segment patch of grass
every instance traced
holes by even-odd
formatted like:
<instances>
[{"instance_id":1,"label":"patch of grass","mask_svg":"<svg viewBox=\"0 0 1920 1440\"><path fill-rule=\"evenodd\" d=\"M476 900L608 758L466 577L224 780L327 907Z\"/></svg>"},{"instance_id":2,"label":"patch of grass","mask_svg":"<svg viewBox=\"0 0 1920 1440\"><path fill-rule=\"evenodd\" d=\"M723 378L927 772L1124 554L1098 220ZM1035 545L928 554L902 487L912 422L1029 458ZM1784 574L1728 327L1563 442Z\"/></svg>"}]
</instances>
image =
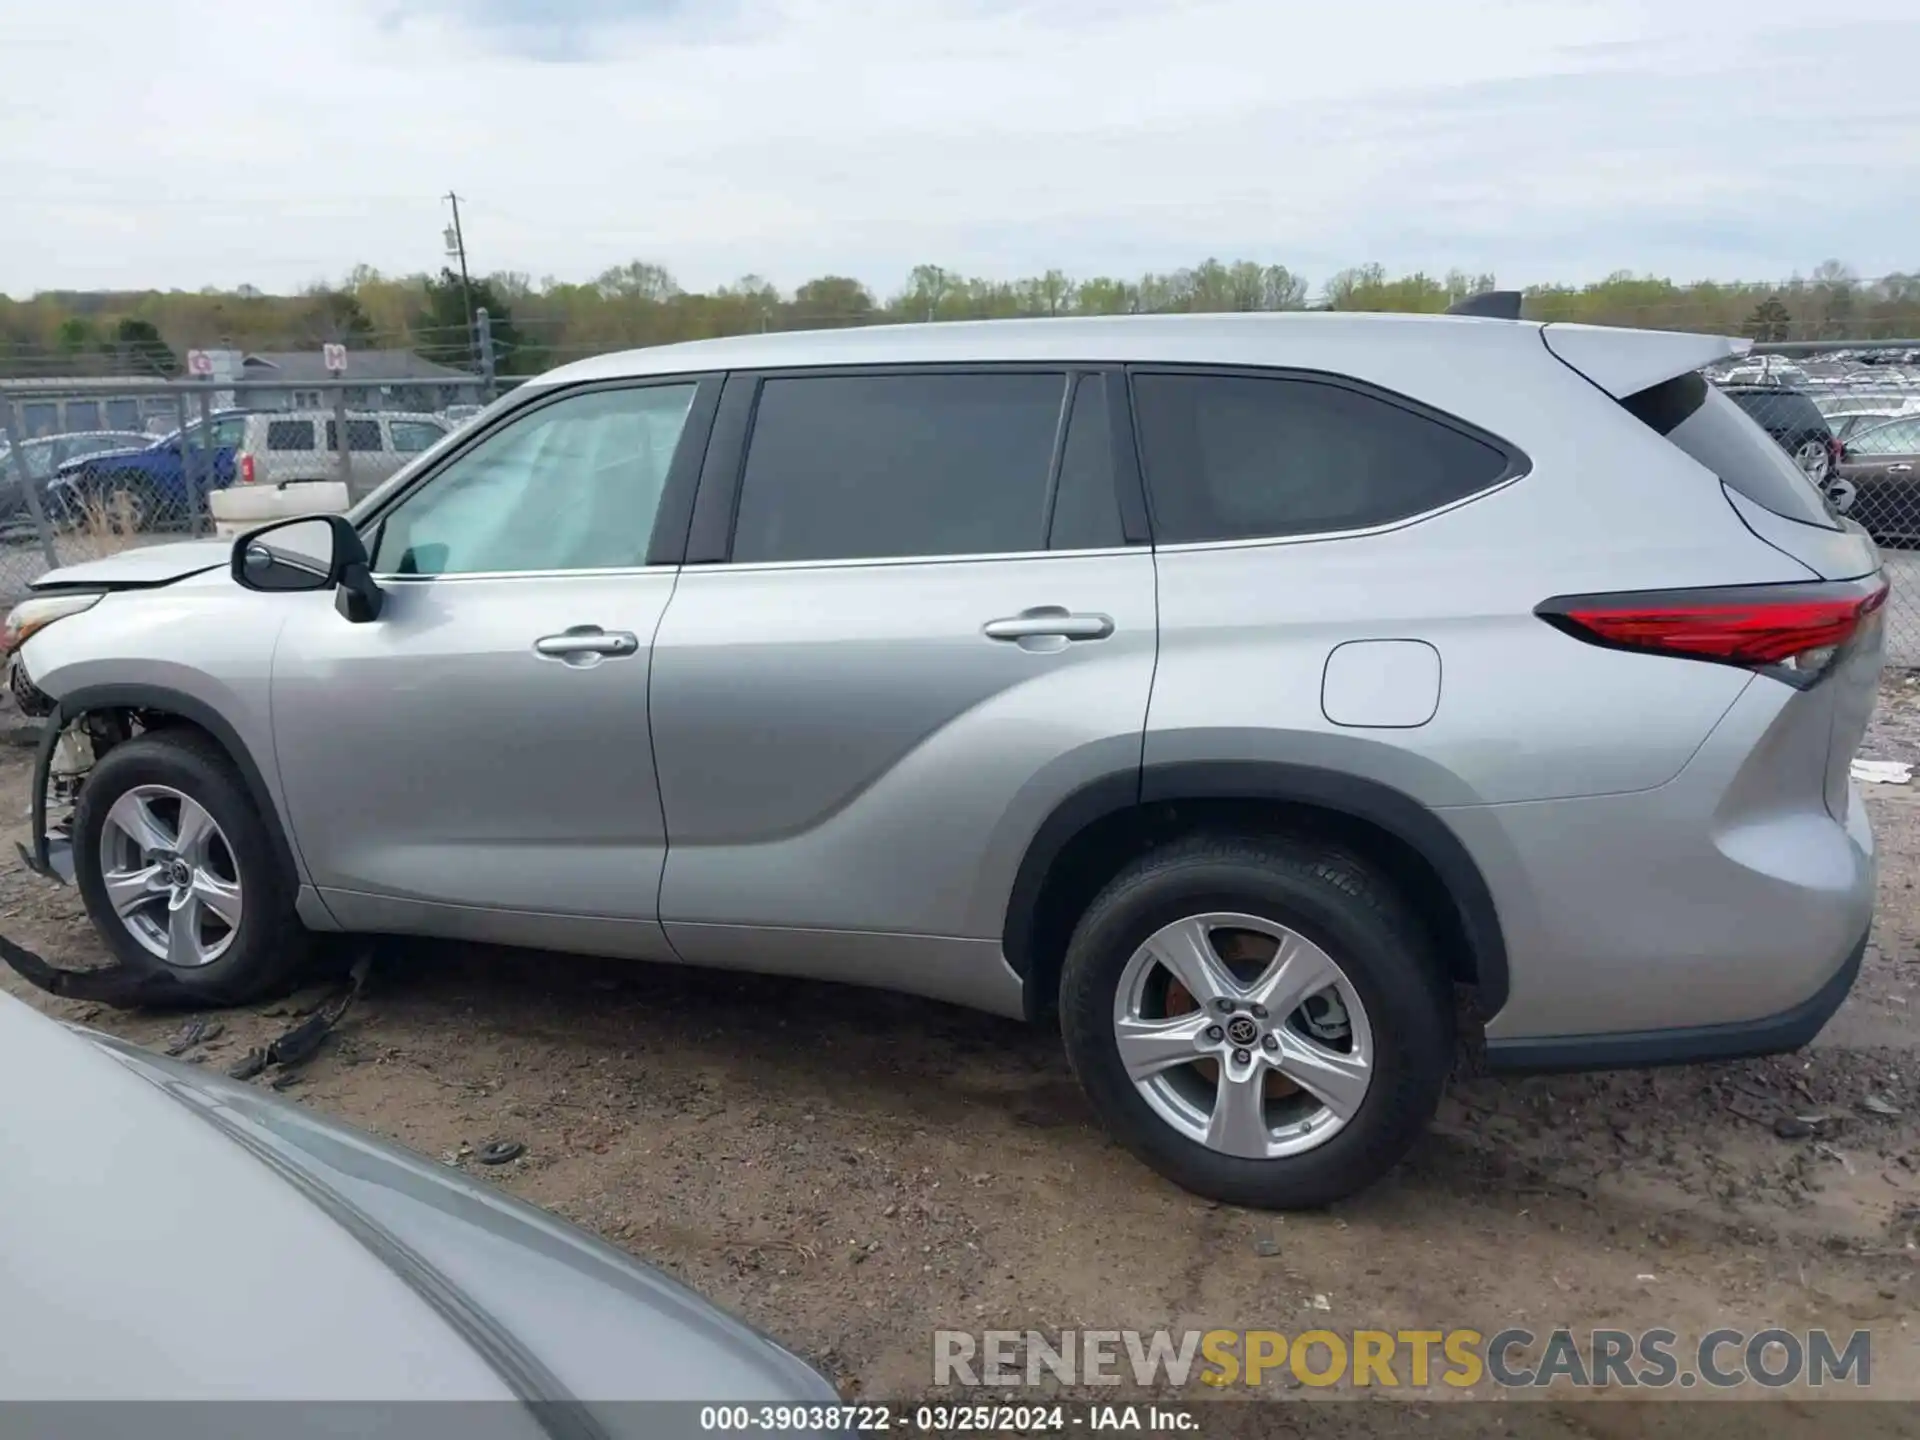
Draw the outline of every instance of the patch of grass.
<instances>
[{"instance_id":1,"label":"patch of grass","mask_svg":"<svg viewBox=\"0 0 1920 1440\"><path fill-rule=\"evenodd\" d=\"M106 495L90 495L81 500L79 513L71 534L79 545L97 557L118 553L142 542L139 532L141 517L137 500L126 490L118 490Z\"/></svg>"}]
</instances>

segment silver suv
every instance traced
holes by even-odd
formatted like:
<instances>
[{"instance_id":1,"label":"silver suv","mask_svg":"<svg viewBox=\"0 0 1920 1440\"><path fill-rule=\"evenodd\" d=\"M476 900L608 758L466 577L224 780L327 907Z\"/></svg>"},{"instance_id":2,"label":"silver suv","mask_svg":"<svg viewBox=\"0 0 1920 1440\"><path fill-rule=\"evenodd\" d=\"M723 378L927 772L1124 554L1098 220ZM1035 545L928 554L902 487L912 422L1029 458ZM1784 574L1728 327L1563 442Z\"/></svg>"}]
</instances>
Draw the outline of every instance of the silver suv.
<instances>
[{"instance_id":1,"label":"silver suv","mask_svg":"<svg viewBox=\"0 0 1920 1440\"><path fill-rule=\"evenodd\" d=\"M257 411L246 416L244 431L237 443L236 480L242 484L280 485L337 480L341 475L338 417L331 411L310 410L279 413ZM365 496L412 459L443 439L454 428L448 421L431 414L349 411L345 421L349 486L355 499Z\"/></svg>"},{"instance_id":2,"label":"silver suv","mask_svg":"<svg viewBox=\"0 0 1920 1440\"><path fill-rule=\"evenodd\" d=\"M110 949L211 999L240 1000L284 981L310 931L415 933L888 986L1060 1027L1073 1068L1112 1134L1176 1183L1234 1203L1302 1207L1341 1197L1391 1167L1431 1118L1454 1055L1455 986L1474 990L1496 1067L1610 1067L1741 1056L1801 1046L1841 1002L1858 968L1874 900L1873 841L1847 769L1875 696L1885 586L1876 549L1697 368L1741 352L1731 339L1468 318L1306 314L988 323L743 337L592 358L531 382L344 516L288 521L238 541L139 550L51 574L13 617L21 696L77 739L46 746L34 864L76 881Z\"/></svg>"}]
</instances>

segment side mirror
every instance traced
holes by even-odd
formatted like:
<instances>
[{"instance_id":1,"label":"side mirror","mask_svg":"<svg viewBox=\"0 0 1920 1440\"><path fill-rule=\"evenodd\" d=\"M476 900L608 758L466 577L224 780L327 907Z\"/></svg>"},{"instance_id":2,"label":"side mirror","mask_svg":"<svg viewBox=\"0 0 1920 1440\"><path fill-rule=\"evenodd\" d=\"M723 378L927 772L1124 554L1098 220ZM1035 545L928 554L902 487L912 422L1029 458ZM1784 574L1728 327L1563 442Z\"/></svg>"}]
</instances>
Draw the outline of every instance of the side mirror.
<instances>
[{"instance_id":1,"label":"side mirror","mask_svg":"<svg viewBox=\"0 0 1920 1440\"><path fill-rule=\"evenodd\" d=\"M378 618L385 597L371 578L368 556L356 530L338 514L283 520L248 533L235 540L230 565L233 580L244 588L259 592L300 592L336 588L336 609L350 622L363 623Z\"/></svg>"}]
</instances>

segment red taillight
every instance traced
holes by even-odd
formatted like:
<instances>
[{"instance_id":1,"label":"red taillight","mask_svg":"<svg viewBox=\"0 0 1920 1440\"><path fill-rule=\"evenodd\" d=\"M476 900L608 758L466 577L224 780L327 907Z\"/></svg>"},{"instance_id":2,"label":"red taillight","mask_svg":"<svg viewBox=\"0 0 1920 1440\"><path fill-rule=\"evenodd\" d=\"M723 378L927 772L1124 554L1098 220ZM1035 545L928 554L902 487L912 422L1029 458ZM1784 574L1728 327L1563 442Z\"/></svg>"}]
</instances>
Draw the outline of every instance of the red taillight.
<instances>
[{"instance_id":1,"label":"red taillight","mask_svg":"<svg viewBox=\"0 0 1920 1440\"><path fill-rule=\"evenodd\" d=\"M1789 667L1807 681L1818 676L1867 619L1884 604L1889 592L1885 580L1827 585L1757 587L1753 589L1570 597L1543 603L1535 613L1570 634L1603 646L1759 668Z\"/></svg>"},{"instance_id":2,"label":"red taillight","mask_svg":"<svg viewBox=\"0 0 1920 1440\"><path fill-rule=\"evenodd\" d=\"M239 458L239 476L242 484L251 485L255 483L256 475L254 458L249 454L242 454Z\"/></svg>"}]
</instances>

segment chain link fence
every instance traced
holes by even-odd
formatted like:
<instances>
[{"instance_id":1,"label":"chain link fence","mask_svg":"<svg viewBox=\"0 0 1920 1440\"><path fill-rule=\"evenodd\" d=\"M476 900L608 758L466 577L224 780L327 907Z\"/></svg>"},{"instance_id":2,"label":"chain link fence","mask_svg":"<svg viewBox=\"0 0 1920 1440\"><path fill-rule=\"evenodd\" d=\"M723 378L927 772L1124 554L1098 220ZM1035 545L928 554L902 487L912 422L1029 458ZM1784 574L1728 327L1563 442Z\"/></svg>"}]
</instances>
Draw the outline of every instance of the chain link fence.
<instances>
[{"instance_id":1,"label":"chain link fence","mask_svg":"<svg viewBox=\"0 0 1920 1440\"><path fill-rule=\"evenodd\" d=\"M474 383L326 381L172 381L89 377L45 382L0 380L0 600L10 604L47 570L145 544L216 534L213 493L241 487L305 487L315 509L344 509L470 417L482 392ZM1894 587L1888 613L1889 661L1920 668L1920 345L1909 341L1835 342L1759 346L1759 352L1705 374L1772 436L1786 454L1878 540Z\"/></svg>"},{"instance_id":2,"label":"chain link fence","mask_svg":"<svg viewBox=\"0 0 1920 1440\"><path fill-rule=\"evenodd\" d=\"M1855 345L1758 347L1765 352L1707 370L1707 377L1768 432L1801 470L1826 491L1839 509L1866 528L1879 544L1892 587L1887 618L1888 660L1893 665L1920 668L1920 485L1915 482L1915 466L1920 464L1920 344L1895 341Z\"/></svg>"},{"instance_id":3,"label":"chain link fence","mask_svg":"<svg viewBox=\"0 0 1920 1440\"><path fill-rule=\"evenodd\" d=\"M465 421L474 408L471 388L426 383L377 387L349 381L306 381L296 390L268 381L167 382L130 379L88 379L59 382L0 382L0 600L11 603L46 571L142 545L214 535L226 528L215 511L229 508L244 522L237 497L212 498L237 487L284 492L291 489L315 510L344 510Z\"/></svg>"}]
</instances>

